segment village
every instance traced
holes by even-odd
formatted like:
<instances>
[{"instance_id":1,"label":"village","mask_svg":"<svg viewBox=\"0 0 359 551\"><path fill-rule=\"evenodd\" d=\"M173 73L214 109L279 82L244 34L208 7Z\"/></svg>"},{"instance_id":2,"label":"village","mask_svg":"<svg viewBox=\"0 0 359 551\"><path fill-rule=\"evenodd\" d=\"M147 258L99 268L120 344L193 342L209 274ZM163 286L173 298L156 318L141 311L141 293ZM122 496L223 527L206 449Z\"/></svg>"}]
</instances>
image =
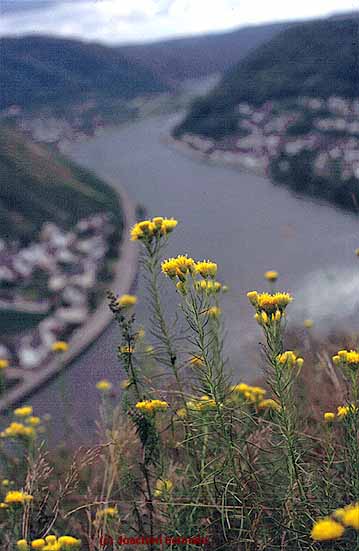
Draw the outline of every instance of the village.
<instances>
[{"instance_id":1,"label":"village","mask_svg":"<svg viewBox=\"0 0 359 551\"><path fill-rule=\"evenodd\" d=\"M277 101L268 101L259 107L245 103L239 103L236 107L239 120L237 133L219 140L214 140L189 134L183 135L181 139L183 143L196 151L211 161L229 163L262 174L268 174L271 161L283 152L287 158L294 157L304 151L316 151L313 169L315 175L325 177L331 173L333 160L340 166L340 179L347 180L353 177L359 179L359 98L353 101L339 97L332 96L327 99L312 97L300 97L293 100L290 107L284 105ZM308 128L297 132L289 130L303 120L303 116L309 120Z\"/></svg>"},{"instance_id":2,"label":"village","mask_svg":"<svg viewBox=\"0 0 359 551\"><path fill-rule=\"evenodd\" d=\"M109 241L115 230L108 213L97 213L89 217L82 219L70 230L65 230L52 222L44 223L36 239L25 246L0 240L0 312L15 312L25 317L29 315L40 316L41 321L29 329L17 332L11 338L3 337L0 341L0 357L8 360L11 367L19 367L25 369L37 368L50 358L52 344L59 339L67 340L73 331L84 323L95 306L95 297L98 284L106 269L106 258L109 248Z\"/></svg>"}]
</instances>

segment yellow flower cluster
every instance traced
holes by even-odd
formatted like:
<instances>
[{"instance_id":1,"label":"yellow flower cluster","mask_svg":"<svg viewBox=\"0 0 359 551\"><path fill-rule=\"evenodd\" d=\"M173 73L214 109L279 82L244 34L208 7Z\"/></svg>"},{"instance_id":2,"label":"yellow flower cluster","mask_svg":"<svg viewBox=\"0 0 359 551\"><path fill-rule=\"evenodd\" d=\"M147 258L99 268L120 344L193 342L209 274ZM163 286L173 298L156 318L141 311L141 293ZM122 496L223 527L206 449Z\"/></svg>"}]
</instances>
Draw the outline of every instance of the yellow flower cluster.
<instances>
[{"instance_id":1,"label":"yellow flower cluster","mask_svg":"<svg viewBox=\"0 0 359 551\"><path fill-rule=\"evenodd\" d=\"M324 518L317 521L314 525L311 532L311 537L316 541L324 541L336 539L340 538L344 534L345 528L341 524L330 518Z\"/></svg>"},{"instance_id":2,"label":"yellow flower cluster","mask_svg":"<svg viewBox=\"0 0 359 551\"><path fill-rule=\"evenodd\" d=\"M25 426L25 424L17 422L12 422L9 426L4 429L0 434L1 438L9 438L20 437L31 438L35 436L36 432L33 426Z\"/></svg>"},{"instance_id":3,"label":"yellow flower cluster","mask_svg":"<svg viewBox=\"0 0 359 551\"><path fill-rule=\"evenodd\" d=\"M116 301L116 305L121 308L129 308L133 306L137 303L137 298L135 295L127 294L122 294Z\"/></svg>"},{"instance_id":4,"label":"yellow flower cluster","mask_svg":"<svg viewBox=\"0 0 359 551\"><path fill-rule=\"evenodd\" d=\"M161 267L163 273L172 279L178 278L180 283L184 283L188 274L198 274L206 280L209 278L214 278L217 272L217 264L209 260L197 262L185 255L178 255L177 258L171 258L162 262ZM196 288L213 292L217 292L221 289L221 284L217 282L211 282L213 285L203 285L199 282L196 282L195 286ZM183 292L183 286L176 284L179 291Z\"/></svg>"},{"instance_id":5,"label":"yellow flower cluster","mask_svg":"<svg viewBox=\"0 0 359 551\"><path fill-rule=\"evenodd\" d=\"M189 411L201 412L216 408L216 404L215 400L206 395L204 395L196 399L186 402L186 405ZM181 417L186 416L178 413L182 410L180 410L176 413Z\"/></svg>"},{"instance_id":6,"label":"yellow flower cluster","mask_svg":"<svg viewBox=\"0 0 359 551\"><path fill-rule=\"evenodd\" d=\"M168 234L174 230L178 223L178 221L173 218L169 219L161 217L155 217L150 220L145 220L135 224L131 230L131 240L144 240L151 241L154 237L159 238Z\"/></svg>"},{"instance_id":7,"label":"yellow flower cluster","mask_svg":"<svg viewBox=\"0 0 359 551\"><path fill-rule=\"evenodd\" d=\"M96 387L99 391L104 392L111 390L112 386L111 382L110 382L107 380L101 380L96 383Z\"/></svg>"},{"instance_id":8,"label":"yellow flower cluster","mask_svg":"<svg viewBox=\"0 0 359 551\"><path fill-rule=\"evenodd\" d=\"M118 511L117 507L106 507L102 509L101 509L96 512L96 518L110 517L113 518L118 516Z\"/></svg>"},{"instance_id":9,"label":"yellow flower cluster","mask_svg":"<svg viewBox=\"0 0 359 551\"><path fill-rule=\"evenodd\" d=\"M33 409L32 406L24 406L14 410L14 415L18 417L26 417L32 414L33 413Z\"/></svg>"},{"instance_id":10,"label":"yellow flower cluster","mask_svg":"<svg viewBox=\"0 0 359 551\"><path fill-rule=\"evenodd\" d=\"M278 278L279 275L277 271L271 270L267 271L266 271L264 275L265 279L266 279L270 282L275 282Z\"/></svg>"},{"instance_id":11,"label":"yellow flower cluster","mask_svg":"<svg viewBox=\"0 0 359 551\"><path fill-rule=\"evenodd\" d=\"M213 278L216 276L217 270L217 264L213 262L208 260L204 260L204 261L197 262L195 266L196 272L200 275L205 279L209 277Z\"/></svg>"},{"instance_id":12,"label":"yellow flower cluster","mask_svg":"<svg viewBox=\"0 0 359 551\"><path fill-rule=\"evenodd\" d=\"M304 362L303 358L299 357L297 357L295 353L292 351L286 351L281 354L277 356L278 363L282 366L288 367L293 368L291 367L296 367L300 368L302 367Z\"/></svg>"},{"instance_id":13,"label":"yellow flower cluster","mask_svg":"<svg viewBox=\"0 0 359 551\"><path fill-rule=\"evenodd\" d=\"M359 502L357 503L351 504L343 508L338 509L334 511L333 516L342 522L346 527L350 527L355 529L355 530L359 531Z\"/></svg>"},{"instance_id":14,"label":"yellow flower cluster","mask_svg":"<svg viewBox=\"0 0 359 551\"><path fill-rule=\"evenodd\" d=\"M169 407L167 402L161 400L155 399L153 400L144 400L137 403L136 403L135 407L139 410L146 413L151 413L157 411L163 411L167 409Z\"/></svg>"},{"instance_id":15,"label":"yellow flower cluster","mask_svg":"<svg viewBox=\"0 0 359 551\"><path fill-rule=\"evenodd\" d=\"M268 325L272 322L279 322L282 318L282 314L279 309L274 314L268 315L265 311L257 312L254 316L259 325Z\"/></svg>"},{"instance_id":16,"label":"yellow flower cluster","mask_svg":"<svg viewBox=\"0 0 359 551\"><path fill-rule=\"evenodd\" d=\"M309 319L305 319L303 323L303 324L306 329L310 329L312 328L314 324L313 320Z\"/></svg>"},{"instance_id":17,"label":"yellow flower cluster","mask_svg":"<svg viewBox=\"0 0 359 551\"><path fill-rule=\"evenodd\" d=\"M8 491L4 499L4 503L8 505L13 505L24 504L32 500L33 498L32 496L24 492L16 490Z\"/></svg>"},{"instance_id":18,"label":"yellow flower cluster","mask_svg":"<svg viewBox=\"0 0 359 551\"><path fill-rule=\"evenodd\" d=\"M134 352L134 348L133 346L123 345L124 346L120 346L119 349L118 349L121 354L132 354Z\"/></svg>"},{"instance_id":19,"label":"yellow flower cluster","mask_svg":"<svg viewBox=\"0 0 359 551\"><path fill-rule=\"evenodd\" d=\"M281 292L276 293L272 294L268 293L259 293L256 291L252 291L246 294L251 303L256 309L258 313L264 312L270 316L278 311L282 314L289 303L292 302L293 298L289 293Z\"/></svg>"},{"instance_id":20,"label":"yellow flower cluster","mask_svg":"<svg viewBox=\"0 0 359 551\"><path fill-rule=\"evenodd\" d=\"M258 404L258 408L259 410L263 409L268 410L280 411L281 409L281 407L279 403L272 399L264 399L266 400L261 400Z\"/></svg>"},{"instance_id":21,"label":"yellow flower cluster","mask_svg":"<svg viewBox=\"0 0 359 551\"><path fill-rule=\"evenodd\" d=\"M69 346L67 342L63 341L56 341L52 344L51 349L52 351L57 353L61 353L66 352L69 348Z\"/></svg>"},{"instance_id":22,"label":"yellow flower cluster","mask_svg":"<svg viewBox=\"0 0 359 551\"><path fill-rule=\"evenodd\" d=\"M203 279L205 280L203 280L196 282L195 288L199 291L203 291L208 293L209 294L217 293L221 291L222 287L221 283L217 281Z\"/></svg>"},{"instance_id":23,"label":"yellow flower cluster","mask_svg":"<svg viewBox=\"0 0 359 551\"><path fill-rule=\"evenodd\" d=\"M167 493L171 492L173 489L173 483L172 481L167 479L168 480L157 480L156 485L154 492L154 497L159 497L164 494Z\"/></svg>"},{"instance_id":24,"label":"yellow flower cluster","mask_svg":"<svg viewBox=\"0 0 359 551\"><path fill-rule=\"evenodd\" d=\"M5 368L9 367L9 363L8 360L1 358L0 359L0 370L7 369Z\"/></svg>"},{"instance_id":25,"label":"yellow flower cluster","mask_svg":"<svg viewBox=\"0 0 359 551\"><path fill-rule=\"evenodd\" d=\"M14 416L21 418L22 422L16 421L11 422L9 426L4 429L0 434L1 438L14 438L18 437L29 438L33 438L36 434L36 428L39 427L39 432L43 428L38 426L42 423L40 417L32 415L33 411L32 406L25 405L14 410Z\"/></svg>"},{"instance_id":26,"label":"yellow flower cluster","mask_svg":"<svg viewBox=\"0 0 359 551\"><path fill-rule=\"evenodd\" d=\"M330 423L334 421L335 419L335 413L331 412L325 412L323 416L324 420L326 423Z\"/></svg>"},{"instance_id":27,"label":"yellow flower cluster","mask_svg":"<svg viewBox=\"0 0 359 551\"><path fill-rule=\"evenodd\" d=\"M16 544L18 551L27 551L31 549L37 549L41 551L68 551L80 548L81 544L81 540L67 535L58 537L54 535L49 535L44 538L39 538L28 542L24 539L18 540Z\"/></svg>"},{"instance_id":28,"label":"yellow flower cluster","mask_svg":"<svg viewBox=\"0 0 359 551\"><path fill-rule=\"evenodd\" d=\"M352 528L359 531L359 503L355 503L342 508L338 509L333 512L332 517L326 517L315 522L311 532L311 537L316 541L327 541L337 539L342 537L346 528Z\"/></svg>"},{"instance_id":29,"label":"yellow flower cluster","mask_svg":"<svg viewBox=\"0 0 359 551\"><path fill-rule=\"evenodd\" d=\"M359 353L353 350L347 351L349 350L339 350L337 355L333 356L333 361L335 365L341 366L355 372L359 370Z\"/></svg>"},{"instance_id":30,"label":"yellow flower cluster","mask_svg":"<svg viewBox=\"0 0 359 551\"><path fill-rule=\"evenodd\" d=\"M209 308L206 311L207 315L211 318L218 318L221 314L221 309L217 306L213 306Z\"/></svg>"},{"instance_id":31,"label":"yellow flower cluster","mask_svg":"<svg viewBox=\"0 0 359 551\"><path fill-rule=\"evenodd\" d=\"M182 282L184 282L188 273L193 273L195 269L195 261L191 258L186 255L178 255L177 258L171 258L162 262L161 267L163 273L172 279L177 278Z\"/></svg>"},{"instance_id":32,"label":"yellow flower cluster","mask_svg":"<svg viewBox=\"0 0 359 551\"><path fill-rule=\"evenodd\" d=\"M337 416L340 418L346 417L347 415L351 413L354 414L358 412L359 411L357 406L353 403L345 406L338 406L337 411Z\"/></svg>"},{"instance_id":33,"label":"yellow flower cluster","mask_svg":"<svg viewBox=\"0 0 359 551\"><path fill-rule=\"evenodd\" d=\"M237 395L242 397L249 402L254 403L261 401L266 393L266 390L260 387L255 386L251 386L244 383L241 383L230 387L230 390Z\"/></svg>"}]
</instances>

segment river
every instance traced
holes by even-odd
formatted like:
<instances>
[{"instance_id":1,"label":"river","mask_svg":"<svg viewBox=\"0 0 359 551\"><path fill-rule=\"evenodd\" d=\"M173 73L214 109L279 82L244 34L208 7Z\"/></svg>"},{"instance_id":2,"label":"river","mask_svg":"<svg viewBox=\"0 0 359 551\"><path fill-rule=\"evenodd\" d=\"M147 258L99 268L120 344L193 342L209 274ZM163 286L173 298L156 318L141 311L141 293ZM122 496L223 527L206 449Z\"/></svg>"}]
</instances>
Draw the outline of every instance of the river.
<instances>
[{"instance_id":1,"label":"river","mask_svg":"<svg viewBox=\"0 0 359 551\"><path fill-rule=\"evenodd\" d=\"M223 308L227 332L226 351L231 358L231 368L249 382L255 373L259 358L258 349L252 345L260 340L260 332L253 319L253 312L246 298L246 291L268 289L262 275L265 270L274 269L280 272L278 288L292 292L296 298L288 310L290 322L302 324L305 318L313 318L317 332L337 326L359 329L356 314L359 292L359 261L353 250L359 246L358 217L325 204L297 197L284 188L273 186L267 179L227 167L210 165L180 153L163 142L171 121L164 116L145 120L117 129L106 129L94 138L74 143L68 153L80 164L95 171L101 177L124 187L133 199L146 207L149 216L162 215L179 219L179 225L171 236L168 251L169 256L186 253L197 259L213 259L219 264L218 279L229 286L230 292L223 296ZM105 377L116 383L123 377L116 358L117 329L114 324L62 375L66 391L66 407L70 408L76 442L86 441L89 435L93 435L99 402L94 386L96 381ZM60 381L56 380L37 392L30 401L37 413L50 412L53 416L54 432L63 434L64 420ZM138 319L146 320L147 310L143 286L138 286ZM173 301L167 295L166 312L172 310Z\"/></svg>"}]
</instances>

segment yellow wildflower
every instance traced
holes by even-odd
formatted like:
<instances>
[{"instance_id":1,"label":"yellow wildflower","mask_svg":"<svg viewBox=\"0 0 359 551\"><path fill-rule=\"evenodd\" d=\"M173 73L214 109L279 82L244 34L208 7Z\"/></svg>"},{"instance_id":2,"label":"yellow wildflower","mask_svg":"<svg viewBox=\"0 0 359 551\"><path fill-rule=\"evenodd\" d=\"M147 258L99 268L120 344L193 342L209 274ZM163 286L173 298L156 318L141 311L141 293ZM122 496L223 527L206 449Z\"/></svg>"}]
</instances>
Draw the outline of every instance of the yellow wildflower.
<instances>
[{"instance_id":1,"label":"yellow wildflower","mask_svg":"<svg viewBox=\"0 0 359 551\"><path fill-rule=\"evenodd\" d=\"M309 319L305 319L303 323L304 327L307 329L308 329L312 328L314 324L313 320Z\"/></svg>"},{"instance_id":2,"label":"yellow wildflower","mask_svg":"<svg viewBox=\"0 0 359 551\"><path fill-rule=\"evenodd\" d=\"M163 273L172 279L178 277L180 281L184 282L188 273L192 273L194 269L195 264L194 260L186 255L178 255L177 258L171 258L162 262L161 267Z\"/></svg>"},{"instance_id":3,"label":"yellow wildflower","mask_svg":"<svg viewBox=\"0 0 359 551\"><path fill-rule=\"evenodd\" d=\"M144 400L137 403L136 403L135 407L141 411L147 413L151 413L155 411L161 411L165 410L169 407L167 402L161 400L155 399L153 400Z\"/></svg>"},{"instance_id":4,"label":"yellow wildflower","mask_svg":"<svg viewBox=\"0 0 359 551\"><path fill-rule=\"evenodd\" d=\"M122 294L116 301L116 305L120 307L121 308L128 308L135 305L137 302L137 298L135 295L127 294Z\"/></svg>"},{"instance_id":5,"label":"yellow wildflower","mask_svg":"<svg viewBox=\"0 0 359 551\"><path fill-rule=\"evenodd\" d=\"M211 280L202 280L197 282L196 283L196 289L199 290L205 291L208 293L217 293L222 289L222 285L220 282Z\"/></svg>"},{"instance_id":6,"label":"yellow wildflower","mask_svg":"<svg viewBox=\"0 0 359 551\"><path fill-rule=\"evenodd\" d=\"M2 502L0 504L0 509L7 509L9 507L6 503Z\"/></svg>"},{"instance_id":7,"label":"yellow wildflower","mask_svg":"<svg viewBox=\"0 0 359 551\"><path fill-rule=\"evenodd\" d=\"M299 368L301 368L304 362L303 358L297 357L295 353L294 352L289 350L290 351L286 351L276 357L280 365L283 366L293 367L295 366Z\"/></svg>"},{"instance_id":8,"label":"yellow wildflower","mask_svg":"<svg viewBox=\"0 0 359 551\"><path fill-rule=\"evenodd\" d=\"M280 292L272 294L268 293L257 293L256 291L252 291L246 294L251 303L259 312L263 311L267 313L268 315L275 314L278 309L282 313L285 309L288 304L293 300L292 296L288 293Z\"/></svg>"},{"instance_id":9,"label":"yellow wildflower","mask_svg":"<svg viewBox=\"0 0 359 551\"><path fill-rule=\"evenodd\" d=\"M186 417L187 413L186 408L180 408L176 413L178 417L182 418Z\"/></svg>"},{"instance_id":10,"label":"yellow wildflower","mask_svg":"<svg viewBox=\"0 0 359 551\"><path fill-rule=\"evenodd\" d=\"M335 419L335 414L332 412L325 412L323 417L324 417L325 422L329 423L334 421Z\"/></svg>"},{"instance_id":11,"label":"yellow wildflower","mask_svg":"<svg viewBox=\"0 0 359 551\"><path fill-rule=\"evenodd\" d=\"M161 229L161 233L165 235L166 234L172 232L178 224L178 221L172 218L168 219L169 218L164 218L162 224Z\"/></svg>"},{"instance_id":12,"label":"yellow wildflower","mask_svg":"<svg viewBox=\"0 0 359 551\"><path fill-rule=\"evenodd\" d=\"M277 321L275 322L279 322L281 320L282 316L282 314L280 310L276 310L275 314L272 314L272 320Z\"/></svg>"},{"instance_id":13,"label":"yellow wildflower","mask_svg":"<svg viewBox=\"0 0 359 551\"><path fill-rule=\"evenodd\" d=\"M184 275L194 270L194 266L195 264L193 259L188 257L187 255L180 255L174 260L176 261L177 271L177 275L184 274Z\"/></svg>"},{"instance_id":14,"label":"yellow wildflower","mask_svg":"<svg viewBox=\"0 0 359 551\"><path fill-rule=\"evenodd\" d=\"M208 260L207 261L203 261L197 262L195 266L196 272L201 275L205 279L209 277L215 277L215 276L217 272L217 264L213 262Z\"/></svg>"},{"instance_id":15,"label":"yellow wildflower","mask_svg":"<svg viewBox=\"0 0 359 551\"><path fill-rule=\"evenodd\" d=\"M24 492L20 491L8 491L6 495L4 501L5 503L10 505L13 504L22 504L32 500L33 498L32 496Z\"/></svg>"},{"instance_id":16,"label":"yellow wildflower","mask_svg":"<svg viewBox=\"0 0 359 551\"><path fill-rule=\"evenodd\" d=\"M249 385L248 385L244 383L239 383L241 384L234 385L230 387L230 390L241 393L248 390L250 388Z\"/></svg>"},{"instance_id":17,"label":"yellow wildflower","mask_svg":"<svg viewBox=\"0 0 359 551\"><path fill-rule=\"evenodd\" d=\"M359 248L355 249L355 252L356 256L359 256Z\"/></svg>"},{"instance_id":18,"label":"yellow wildflower","mask_svg":"<svg viewBox=\"0 0 359 551\"><path fill-rule=\"evenodd\" d=\"M32 406L25 406L15 409L14 414L15 416L22 417L26 417L32 414L33 413L33 409Z\"/></svg>"},{"instance_id":19,"label":"yellow wildflower","mask_svg":"<svg viewBox=\"0 0 359 551\"><path fill-rule=\"evenodd\" d=\"M56 341L52 344L51 349L52 351L58 353L60 353L68 351L69 347L68 343L64 341Z\"/></svg>"},{"instance_id":20,"label":"yellow wildflower","mask_svg":"<svg viewBox=\"0 0 359 551\"><path fill-rule=\"evenodd\" d=\"M41 422L41 421L40 417L36 416L31 416L25 419L25 423L26 423L32 426L38 426Z\"/></svg>"},{"instance_id":21,"label":"yellow wildflower","mask_svg":"<svg viewBox=\"0 0 359 551\"><path fill-rule=\"evenodd\" d=\"M56 543L57 539L57 536L53 535L47 535L45 538L46 543L51 544L51 545L55 543Z\"/></svg>"},{"instance_id":22,"label":"yellow wildflower","mask_svg":"<svg viewBox=\"0 0 359 551\"><path fill-rule=\"evenodd\" d=\"M154 492L155 497L158 497L165 493L170 493L173 489L173 484L171 480L157 480L156 485Z\"/></svg>"},{"instance_id":23,"label":"yellow wildflower","mask_svg":"<svg viewBox=\"0 0 359 551\"><path fill-rule=\"evenodd\" d=\"M338 406L337 410L337 414L339 418L346 417L348 414L353 413L353 414L358 412L358 408L354 405L356 404L348 404L350 405L342 406Z\"/></svg>"},{"instance_id":24,"label":"yellow wildflower","mask_svg":"<svg viewBox=\"0 0 359 551\"><path fill-rule=\"evenodd\" d=\"M221 309L220 308L216 306L211 306L207 311L208 316L212 318L217 318L219 317L221 313Z\"/></svg>"},{"instance_id":25,"label":"yellow wildflower","mask_svg":"<svg viewBox=\"0 0 359 551\"><path fill-rule=\"evenodd\" d=\"M343 526L334 520L328 518L324 518L317 521L314 525L311 532L311 537L316 541L323 541L336 539L340 538L343 534L345 530Z\"/></svg>"},{"instance_id":26,"label":"yellow wildflower","mask_svg":"<svg viewBox=\"0 0 359 551\"><path fill-rule=\"evenodd\" d=\"M38 539L34 540L33 540L31 544L32 549L43 549L43 548L46 544L45 540L41 538Z\"/></svg>"},{"instance_id":27,"label":"yellow wildflower","mask_svg":"<svg viewBox=\"0 0 359 551\"><path fill-rule=\"evenodd\" d=\"M175 259L174 258L170 258L170 259L163 261L161 265L162 272L169 277L172 278L176 277L177 273L177 264Z\"/></svg>"},{"instance_id":28,"label":"yellow wildflower","mask_svg":"<svg viewBox=\"0 0 359 551\"><path fill-rule=\"evenodd\" d=\"M98 518L109 517L113 518L118 516L118 511L117 507L108 507L101 509L96 512L96 517Z\"/></svg>"},{"instance_id":29,"label":"yellow wildflower","mask_svg":"<svg viewBox=\"0 0 359 551\"><path fill-rule=\"evenodd\" d=\"M279 275L277 271L271 270L267 271L266 271L264 275L265 279L266 279L271 282L275 282L278 278Z\"/></svg>"},{"instance_id":30,"label":"yellow wildflower","mask_svg":"<svg viewBox=\"0 0 359 551\"><path fill-rule=\"evenodd\" d=\"M15 437L24 437L29 438L34 436L35 435L35 431L33 427L26 427L23 423L13 422L1 433L1 437L5 438L8 437L10 438Z\"/></svg>"},{"instance_id":31,"label":"yellow wildflower","mask_svg":"<svg viewBox=\"0 0 359 551\"><path fill-rule=\"evenodd\" d=\"M190 360L190 364L196 366L196 367L200 367L204 365L204 361L202 356L195 356L194 354Z\"/></svg>"},{"instance_id":32,"label":"yellow wildflower","mask_svg":"<svg viewBox=\"0 0 359 551\"><path fill-rule=\"evenodd\" d=\"M9 365L9 363L7 359L0 359L0 370L7 368Z\"/></svg>"},{"instance_id":33,"label":"yellow wildflower","mask_svg":"<svg viewBox=\"0 0 359 551\"><path fill-rule=\"evenodd\" d=\"M258 404L258 409L262 409L280 411L281 408L279 403L272 399L264 399L266 400L261 400Z\"/></svg>"},{"instance_id":34,"label":"yellow wildflower","mask_svg":"<svg viewBox=\"0 0 359 551\"><path fill-rule=\"evenodd\" d=\"M267 313L264 311L262 311L261 314L261 322L266 325L267 324L268 324L269 319Z\"/></svg>"},{"instance_id":35,"label":"yellow wildflower","mask_svg":"<svg viewBox=\"0 0 359 551\"><path fill-rule=\"evenodd\" d=\"M3 479L1 483L2 485L6 487L9 486L10 482L9 479Z\"/></svg>"},{"instance_id":36,"label":"yellow wildflower","mask_svg":"<svg viewBox=\"0 0 359 551\"><path fill-rule=\"evenodd\" d=\"M119 347L119 352L123 354L132 354L134 351L134 347L132 346L124 345Z\"/></svg>"},{"instance_id":37,"label":"yellow wildflower","mask_svg":"<svg viewBox=\"0 0 359 551\"><path fill-rule=\"evenodd\" d=\"M359 502L348 506L344 508L343 513L341 517L341 521L347 526L351 527L358 531L359 531Z\"/></svg>"},{"instance_id":38,"label":"yellow wildflower","mask_svg":"<svg viewBox=\"0 0 359 551\"><path fill-rule=\"evenodd\" d=\"M354 350L347 351L349 350L339 350L336 356L333 356L333 361L335 365L340 365L341 363L343 367L355 372L359 370L359 353Z\"/></svg>"},{"instance_id":39,"label":"yellow wildflower","mask_svg":"<svg viewBox=\"0 0 359 551\"><path fill-rule=\"evenodd\" d=\"M16 544L19 551L28 551L29 547L27 541L24 539L19 539Z\"/></svg>"},{"instance_id":40,"label":"yellow wildflower","mask_svg":"<svg viewBox=\"0 0 359 551\"><path fill-rule=\"evenodd\" d=\"M104 392L105 392L109 391L112 387L112 383L107 380L101 380L96 383L96 387L99 391Z\"/></svg>"},{"instance_id":41,"label":"yellow wildflower","mask_svg":"<svg viewBox=\"0 0 359 551\"><path fill-rule=\"evenodd\" d=\"M63 547L68 548L75 548L80 546L81 544L81 540L79 539L73 538L75 537L65 535L58 538L58 542L61 550Z\"/></svg>"}]
</instances>

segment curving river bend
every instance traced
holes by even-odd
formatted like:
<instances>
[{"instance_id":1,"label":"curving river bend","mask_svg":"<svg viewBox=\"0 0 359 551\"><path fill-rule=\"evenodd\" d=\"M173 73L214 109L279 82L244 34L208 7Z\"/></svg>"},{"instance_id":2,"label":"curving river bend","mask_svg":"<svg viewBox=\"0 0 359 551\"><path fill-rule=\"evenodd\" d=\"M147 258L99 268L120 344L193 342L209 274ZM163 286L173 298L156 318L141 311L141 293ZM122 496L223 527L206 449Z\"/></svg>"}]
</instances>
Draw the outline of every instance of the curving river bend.
<instances>
[{"instance_id":1,"label":"curving river bend","mask_svg":"<svg viewBox=\"0 0 359 551\"><path fill-rule=\"evenodd\" d=\"M121 129L106 129L94 138L73 144L67 154L79 163L95 172L115 185L119 182L134 200L145 206L149 216L162 215L176 218L181 222L169 241L168 256L187 253L197 259L210 258L219 264L218 279L229 285L231 291L222 298L227 331L227 351L231 358L231 368L250 380L258 356L253 344L259 341L259 333L245 295L248 290L266 288L262 273L268 269L277 269L281 275L277 286L296 295L289 311L291 320L301 324L306 317L314 319L318 331L337 325L358 329L359 261L352 251L359 246L358 217L324 204L296 197L284 188L275 187L267 179L225 167L209 165L186 156L167 146L161 140L166 134L171 123L167 116L144 120ZM79 442L93 433L99 403L94 383L104 376L116 383L121 377L116 356L117 328L114 324L62 375L66 388L66 401ZM50 411L55 434L65 433L60 381L56 379L29 400L39 415ZM145 321L146 309L142 285L138 289L139 303L138 318Z\"/></svg>"}]
</instances>

